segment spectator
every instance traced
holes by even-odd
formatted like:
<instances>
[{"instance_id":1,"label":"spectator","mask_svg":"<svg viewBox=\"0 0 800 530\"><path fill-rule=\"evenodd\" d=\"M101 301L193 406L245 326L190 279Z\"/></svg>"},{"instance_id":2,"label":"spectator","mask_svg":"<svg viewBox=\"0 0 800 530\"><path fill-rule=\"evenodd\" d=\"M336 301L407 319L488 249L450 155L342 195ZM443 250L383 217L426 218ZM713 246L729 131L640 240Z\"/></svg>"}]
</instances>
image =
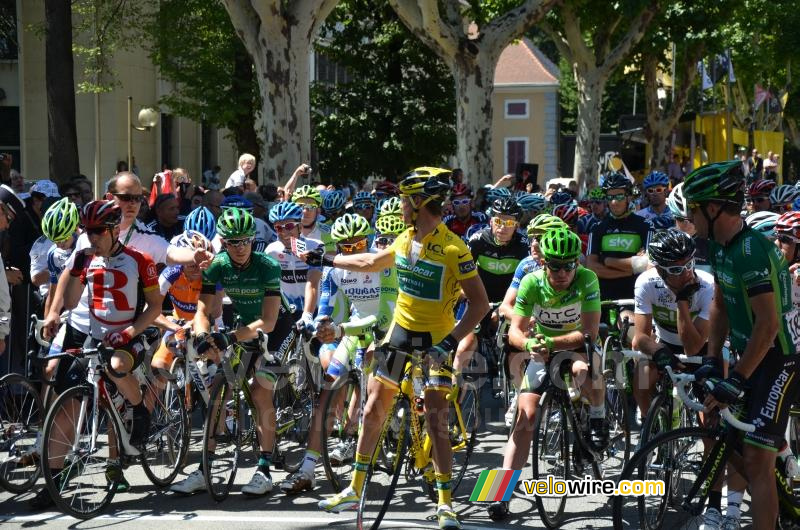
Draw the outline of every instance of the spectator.
<instances>
[{"instance_id":1,"label":"spectator","mask_svg":"<svg viewBox=\"0 0 800 530\"><path fill-rule=\"evenodd\" d=\"M75 185L80 189L81 193L82 204L86 204L94 199L94 193L92 187L92 185L87 176L81 174L70 179L70 182Z\"/></svg>"},{"instance_id":2,"label":"spectator","mask_svg":"<svg viewBox=\"0 0 800 530\"><path fill-rule=\"evenodd\" d=\"M10 173L11 187L17 196L21 199L25 199L29 196L25 191L25 183L23 175L15 169L11 169Z\"/></svg>"},{"instance_id":3,"label":"spectator","mask_svg":"<svg viewBox=\"0 0 800 530\"><path fill-rule=\"evenodd\" d=\"M267 219L266 214L267 214L266 203L263 198L259 193L253 192L245 192L243 197L251 202L253 206L253 216L258 219L265 220Z\"/></svg>"},{"instance_id":4,"label":"spectator","mask_svg":"<svg viewBox=\"0 0 800 530\"><path fill-rule=\"evenodd\" d=\"M684 173L680 163L680 158L678 153L673 153L672 158L670 162L667 167L667 174L673 187L682 181L684 176Z\"/></svg>"},{"instance_id":5,"label":"spectator","mask_svg":"<svg viewBox=\"0 0 800 530\"><path fill-rule=\"evenodd\" d=\"M8 153L0 153L0 184L10 184L10 173L12 166L13 160L13 156Z\"/></svg>"},{"instance_id":6,"label":"spectator","mask_svg":"<svg viewBox=\"0 0 800 530\"><path fill-rule=\"evenodd\" d=\"M71 202L75 203L80 209L83 204L80 188L73 183L67 183L61 187L60 193L63 197L67 197Z\"/></svg>"},{"instance_id":7,"label":"spectator","mask_svg":"<svg viewBox=\"0 0 800 530\"><path fill-rule=\"evenodd\" d=\"M179 220L179 206L177 198L172 193L158 194L151 212L151 221L146 227L168 241L183 231L182 221Z\"/></svg>"},{"instance_id":8,"label":"spectator","mask_svg":"<svg viewBox=\"0 0 800 530\"><path fill-rule=\"evenodd\" d=\"M244 187L244 191L247 192L253 192L253 193L257 192L258 186L255 180L254 181L251 177L247 177L245 180Z\"/></svg>"},{"instance_id":9,"label":"spectator","mask_svg":"<svg viewBox=\"0 0 800 530\"><path fill-rule=\"evenodd\" d=\"M463 170L460 168L456 168L452 170L451 177L453 187L456 184L463 182L464 176Z\"/></svg>"},{"instance_id":10,"label":"spectator","mask_svg":"<svg viewBox=\"0 0 800 530\"><path fill-rule=\"evenodd\" d=\"M209 209L213 214L216 219L221 215L221 205L224 199L224 197L222 193L216 190L210 190L203 195L203 200L202 205Z\"/></svg>"},{"instance_id":11,"label":"spectator","mask_svg":"<svg viewBox=\"0 0 800 530\"><path fill-rule=\"evenodd\" d=\"M776 180L778 175L777 171L778 169L778 155L769 150L767 157L764 161L763 165L764 173L764 178L774 180Z\"/></svg>"},{"instance_id":12,"label":"spectator","mask_svg":"<svg viewBox=\"0 0 800 530\"><path fill-rule=\"evenodd\" d=\"M202 205L203 201L204 193L202 189L196 186L194 190L194 194L190 200L190 211L191 211Z\"/></svg>"},{"instance_id":13,"label":"spectator","mask_svg":"<svg viewBox=\"0 0 800 530\"><path fill-rule=\"evenodd\" d=\"M128 170L128 164L125 160L121 160L117 162L116 167L116 174L129 171Z\"/></svg>"},{"instance_id":14,"label":"spectator","mask_svg":"<svg viewBox=\"0 0 800 530\"><path fill-rule=\"evenodd\" d=\"M748 160L748 166L750 167L751 173L755 173L755 178L761 178L763 170L763 159L758 155L758 150L754 148L751 156Z\"/></svg>"},{"instance_id":15,"label":"spectator","mask_svg":"<svg viewBox=\"0 0 800 530\"><path fill-rule=\"evenodd\" d=\"M218 190L220 187L220 174L221 168L219 165L215 165L213 169L209 169L203 172L203 184L207 189L212 190Z\"/></svg>"},{"instance_id":16,"label":"spectator","mask_svg":"<svg viewBox=\"0 0 800 530\"><path fill-rule=\"evenodd\" d=\"M0 257L0 356L2 356L6 349L6 339L10 331L11 307L12 309L11 297L9 288L11 279L7 277L7 272L1 255ZM17 212L21 212L24 206L22 202L8 185L4 184L0 186L0 232L5 232L16 217ZM8 360L3 365L7 366L12 363ZM7 372L0 368L0 374ZM21 271L16 271L15 276L19 275Z\"/></svg>"},{"instance_id":17,"label":"spectator","mask_svg":"<svg viewBox=\"0 0 800 530\"><path fill-rule=\"evenodd\" d=\"M256 163L256 159L252 154L244 153L239 158L237 170L232 173L226 183L225 187L226 189L234 187L239 188L238 194L244 191L245 180L255 168Z\"/></svg>"}]
</instances>

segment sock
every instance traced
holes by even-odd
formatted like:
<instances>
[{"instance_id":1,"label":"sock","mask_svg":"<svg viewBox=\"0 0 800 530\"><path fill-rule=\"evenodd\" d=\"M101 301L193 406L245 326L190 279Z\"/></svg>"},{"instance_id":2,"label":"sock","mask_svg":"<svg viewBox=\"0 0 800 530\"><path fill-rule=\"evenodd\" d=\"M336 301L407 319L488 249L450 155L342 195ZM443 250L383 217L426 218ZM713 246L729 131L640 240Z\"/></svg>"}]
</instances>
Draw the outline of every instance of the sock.
<instances>
[{"instance_id":1,"label":"sock","mask_svg":"<svg viewBox=\"0 0 800 530\"><path fill-rule=\"evenodd\" d=\"M595 406L590 404L589 411L589 419L601 419L605 418L605 405Z\"/></svg>"},{"instance_id":2,"label":"sock","mask_svg":"<svg viewBox=\"0 0 800 530\"><path fill-rule=\"evenodd\" d=\"M259 453L259 457L257 470L263 472L266 476L270 476L269 467L271 465L271 461L272 453L270 452L263 452L263 451Z\"/></svg>"},{"instance_id":3,"label":"sock","mask_svg":"<svg viewBox=\"0 0 800 530\"><path fill-rule=\"evenodd\" d=\"M707 510L713 508L714 508L721 513L721 492L717 491L710 491L708 498L708 505Z\"/></svg>"},{"instance_id":4,"label":"sock","mask_svg":"<svg viewBox=\"0 0 800 530\"><path fill-rule=\"evenodd\" d=\"M358 496L361 493L368 468L370 463L371 457L357 452L356 451L351 486L355 491Z\"/></svg>"},{"instance_id":5,"label":"sock","mask_svg":"<svg viewBox=\"0 0 800 530\"><path fill-rule=\"evenodd\" d=\"M445 505L450 506L451 502L451 473L435 473L436 486L438 494L438 505L440 506Z\"/></svg>"},{"instance_id":6,"label":"sock","mask_svg":"<svg viewBox=\"0 0 800 530\"><path fill-rule=\"evenodd\" d=\"M307 448L304 459L301 465L300 471L306 474L313 474L320 457L320 453Z\"/></svg>"},{"instance_id":7,"label":"sock","mask_svg":"<svg viewBox=\"0 0 800 530\"><path fill-rule=\"evenodd\" d=\"M736 519L740 519L741 514L740 507L743 497L743 491L734 491L729 489L727 495L727 508L726 515Z\"/></svg>"}]
</instances>

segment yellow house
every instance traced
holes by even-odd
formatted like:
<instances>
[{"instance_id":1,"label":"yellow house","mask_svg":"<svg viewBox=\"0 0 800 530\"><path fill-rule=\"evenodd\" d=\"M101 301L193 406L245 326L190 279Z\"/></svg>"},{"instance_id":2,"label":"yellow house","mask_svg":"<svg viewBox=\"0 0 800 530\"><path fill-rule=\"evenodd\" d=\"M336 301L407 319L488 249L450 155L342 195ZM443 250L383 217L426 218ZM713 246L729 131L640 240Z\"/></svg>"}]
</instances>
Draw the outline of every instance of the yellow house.
<instances>
[{"instance_id":1,"label":"yellow house","mask_svg":"<svg viewBox=\"0 0 800 530\"><path fill-rule=\"evenodd\" d=\"M494 83L492 132L493 175L497 176L515 172L518 163L529 163L538 164L538 182L541 187L546 180L558 176L559 117L558 103L559 70L529 39L524 38L507 47L501 54L495 72Z\"/></svg>"}]
</instances>

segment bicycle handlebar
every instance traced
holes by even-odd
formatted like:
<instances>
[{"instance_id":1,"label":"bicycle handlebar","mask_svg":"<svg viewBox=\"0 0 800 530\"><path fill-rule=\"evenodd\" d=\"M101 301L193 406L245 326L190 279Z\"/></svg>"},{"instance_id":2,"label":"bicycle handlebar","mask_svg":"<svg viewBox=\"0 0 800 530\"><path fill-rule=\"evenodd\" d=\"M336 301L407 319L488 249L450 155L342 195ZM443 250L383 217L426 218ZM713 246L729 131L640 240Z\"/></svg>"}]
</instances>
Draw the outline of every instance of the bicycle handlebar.
<instances>
[{"instance_id":1,"label":"bicycle handlebar","mask_svg":"<svg viewBox=\"0 0 800 530\"><path fill-rule=\"evenodd\" d=\"M34 337L37 343L43 347L48 348L51 346L51 342L46 340L42 335L42 330L44 326L44 320L40 320L35 314L31 314L31 322L34 327ZM59 321L59 325L62 324L66 321L66 315L61 315Z\"/></svg>"},{"instance_id":2,"label":"bicycle handlebar","mask_svg":"<svg viewBox=\"0 0 800 530\"><path fill-rule=\"evenodd\" d=\"M675 356L681 364L702 364L703 360L703 356L688 356L684 354L680 354ZM624 357L634 359L641 359L652 360L651 357L638 350L628 350L624 349L620 351Z\"/></svg>"},{"instance_id":3,"label":"bicycle handlebar","mask_svg":"<svg viewBox=\"0 0 800 530\"><path fill-rule=\"evenodd\" d=\"M678 396L689 409L699 412L705 410L704 405L693 399L686 393L686 386L697 380L693 374L675 374L670 366L666 370L673 382L673 384L677 390ZM737 429L746 432L755 432L755 425L746 423L741 421L735 417L728 407L724 408L719 408L721 415L726 422Z\"/></svg>"},{"instance_id":4,"label":"bicycle handlebar","mask_svg":"<svg viewBox=\"0 0 800 530\"><path fill-rule=\"evenodd\" d=\"M343 336L363 336L371 332L377 321L377 318L373 314L365 317L343 323L339 326Z\"/></svg>"},{"instance_id":5,"label":"bicycle handlebar","mask_svg":"<svg viewBox=\"0 0 800 530\"><path fill-rule=\"evenodd\" d=\"M617 299L615 300L605 300L601 301L601 306L614 306L627 307L631 307L635 306L635 299Z\"/></svg>"}]
</instances>

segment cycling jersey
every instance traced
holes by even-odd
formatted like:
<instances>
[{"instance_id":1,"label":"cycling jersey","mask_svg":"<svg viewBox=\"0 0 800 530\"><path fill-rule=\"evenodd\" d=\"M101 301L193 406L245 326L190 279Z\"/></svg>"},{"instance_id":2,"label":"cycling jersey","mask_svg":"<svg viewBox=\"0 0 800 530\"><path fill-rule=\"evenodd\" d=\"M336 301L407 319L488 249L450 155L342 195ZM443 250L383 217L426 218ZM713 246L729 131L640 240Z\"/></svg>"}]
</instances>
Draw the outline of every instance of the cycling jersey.
<instances>
[{"instance_id":1,"label":"cycling jersey","mask_svg":"<svg viewBox=\"0 0 800 530\"><path fill-rule=\"evenodd\" d=\"M274 259L279 265L281 270L280 283L280 291L287 303L295 306L295 310L304 310L305 289L309 270L322 270L318 267L311 267L306 263L287 250L281 241L276 241L267 246L264 253ZM305 238L301 236L300 240L305 242L306 249L310 251L319 247L321 242Z\"/></svg>"},{"instance_id":2,"label":"cycling jersey","mask_svg":"<svg viewBox=\"0 0 800 530\"><path fill-rule=\"evenodd\" d=\"M251 323L261 318L262 300L268 296L280 296L280 283L281 273L280 266L276 260L266 254L255 252L251 254L250 262L244 270L236 266L231 260L227 252L223 251L215 257L208 269L203 272L201 294L215 294L217 284L221 285L245 324Z\"/></svg>"},{"instance_id":3,"label":"cycling jersey","mask_svg":"<svg viewBox=\"0 0 800 530\"><path fill-rule=\"evenodd\" d=\"M395 265L397 270L399 291L394 321L407 330L431 333L435 344L450 333L455 324L453 307L460 294L460 281L477 276L476 265L469 250L461 239L442 223L415 245L413 243L415 232L414 228L409 228L398 237L389 248L395 255Z\"/></svg>"},{"instance_id":4,"label":"cycling jersey","mask_svg":"<svg viewBox=\"0 0 800 530\"><path fill-rule=\"evenodd\" d=\"M63 271L66 263L73 251L72 248L66 249L62 249L55 245L53 245L49 250L47 254L47 267L49 274L49 282L53 285L57 284L59 277Z\"/></svg>"},{"instance_id":5,"label":"cycling jersey","mask_svg":"<svg viewBox=\"0 0 800 530\"><path fill-rule=\"evenodd\" d=\"M641 274L637 279L635 287L635 314L652 315L652 319L658 341L681 347L682 343L678 334L677 321L677 305L675 294L664 282L659 275L657 270L653 268ZM692 318L699 317L708 321L714 293L713 277L707 272L696 270L696 277L701 288L692 296L690 304L690 313Z\"/></svg>"},{"instance_id":6,"label":"cycling jersey","mask_svg":"<svg viewBox=\"0 0 800 530\"><path fill-rule=\"evenodd\" d=\"M129 247L122 246L117 253L109 257L94 256L83 270L79 280L88 288L90 303L90 335L96 339L103 339L109 332L121 329L132 324L144 306L144 293L158 288L158 276L155 264L149 256Z\"/></svg>"},{"instance_id":7,"label":"cycling jersey","mask_svg":"<svg viewBox=\"0 0 800 530\"><path fill-rule=\"evenodd\" d=\"M40 236L33 244L29 253L30 259L30 277L32 278L44 271L48 270L47 261L48 251L56 245L45 236ZM46 281L39 286L39 292L42 297L46 297L49 287L49 281Z\"/></svg>"},{"instance_id":8,"label":"cycling jersey","mask_svg":"<svg viewBox=\"0 0 800 530\"><path fill-rule=\"evenodd\" d=\"M488 222L486 215L480 212L471 212L470 216L464 221L461 220L454 215L448 215L443 218L442 222L454 233L463 238L466 234L468 229L473 225L480 224L487 224Z\"/></svg>"},{"instance_id":9,"label":"cycling jersey","mask_svg":"<svg viewBox=\"0 0 800 530\"><path fill-rule=\"evenodd\" d=\"M197 309L197 303L200 294L202 283L202 278L190 279L183 273L183 267L178 265L165 268L159 276L159 284L161 294L169 297L173 308L173 316L178 319L189 321L193 319Z\"/></svg>"},{"instance_id":10,"label":"cycling jersey","mask_svg":"<svg viewBox=\"0 0 800 530\"><path fill-rule=\"evenodd\" d=\"M325 251L327 253L335 253L336 249L336 245L331 236L332 223L324 222L317 222L317 228L319 229L320 237L319 241L324 245Z\"/></svg>"},{"instance_id":11,"label":"cycling jersey","mask_svg":"<svg viewBox=\"0 0 800 530\"><path fill-rule=\"evenodd\" d=\"M545 269L540 269L524 277L520 285L514 310L516 315L528 317L534 316L536 320L536 332L551 337L559 336L581 328L581 313L600 311L600 295L597 275L594 272L581 266L577 267L574 280L566 291L556 291L550 286Z\"/></svg>"},{"instance_id":12,"label":"cycling jersey","mask_svg":"<svg viewBox=\"0 0 800 530\"><path fill-rule=\"evenodd\" d=\"M518 289L523 278L528 274L542 268L538 260L532 256L528 256L518 263L509 288Z\"/></svg>"},{"instance_id":13,"label":"cycling jersey","mask_svg":"<svg viewBox=\"0 0 800 530\"><path fill-rule=\"evenodd\" d=\"M578 233L582 235L586 234L590 234L594 229L597 226L602 222L604 218L603 219L596 217L593 213L588 215L581 216L578 220L577 229L578 227Z\"/></svg>"},{"instance_id":14,"label":"cycling jersey","mask_svg":"<svg viewBox=\"0 0 800 530\"><path fill-rule=\"evenodd\" d=\"M610 215L597 225L590 235L587 253L598 256L601 261L604 257L615 258L630 258L648 247L651 228L647 221L641 216L628 214L618 219ZM609 279L600 279L600 286L602 300L629 298L634 290L636 277L632 274L628 277Z\"/></svg>"},{"instance_id":15,"label":"cycling jersey","mask_svg":"<svg viewBox=\"0 0 800 530\"><path fill-rule=\"evenodd\" d=\"M730 339L733 350L743 352L752 334L756 317L750 308L750 297L769 292L774 294L775 310L779 316L779 329L774 345L776 350L786 355L792 355L800 351L800 315L791 302L791 280L787 263L779 249L763 235L742 223L744 228L724 247L713 241L709 241L709 257L716 282L720 286L728 316L730 328Z\"/></svg>"},{"instance_id":16,"label":"cycling jersey","mask_svg":"<svg viewBox=\"0 0 800 530\"><path fill-rule=\"evenodd\" d=\"M669 209L665 207L664 211L660 213L653 210L652 206L648 206L648 207L640 209L635 212L638 216L642 217L646 220L650 220L661 217L666 216L672 217L672 213Z\"/></svg>"},{"instance_id":17,"label":"cycling jersey","mask_svg":"<svg viewBox=\"0 0 800 530\"><path fill-rule=\"evenodd\" d=\"M494 303L502 301L509 285L512 280L518 263L530 254L528 240L515 231L510 241L504 245L497 244L490 228L486 228L470 238L468 245L471 253L475 257L479 275L486 290L489 302Z\"/></svg>"},{"instance_id":18,"label":"cycling jersey","mask_svg":"<svg viewBox=\"0 0 800 530\"><path fill-rule=\"evenodd\" d=\"M350 309L351 318L360 318L375 314L378 327L383 330L387 329L393 314L398 291L397 282L397 276L394 268L388 268L381 272L357 272L329 267L325 269L320 287L320 297L318 317L332 317L335 310L335 302L339 300L339 293L343 296Z\"/></svg>"}]
</instances>

